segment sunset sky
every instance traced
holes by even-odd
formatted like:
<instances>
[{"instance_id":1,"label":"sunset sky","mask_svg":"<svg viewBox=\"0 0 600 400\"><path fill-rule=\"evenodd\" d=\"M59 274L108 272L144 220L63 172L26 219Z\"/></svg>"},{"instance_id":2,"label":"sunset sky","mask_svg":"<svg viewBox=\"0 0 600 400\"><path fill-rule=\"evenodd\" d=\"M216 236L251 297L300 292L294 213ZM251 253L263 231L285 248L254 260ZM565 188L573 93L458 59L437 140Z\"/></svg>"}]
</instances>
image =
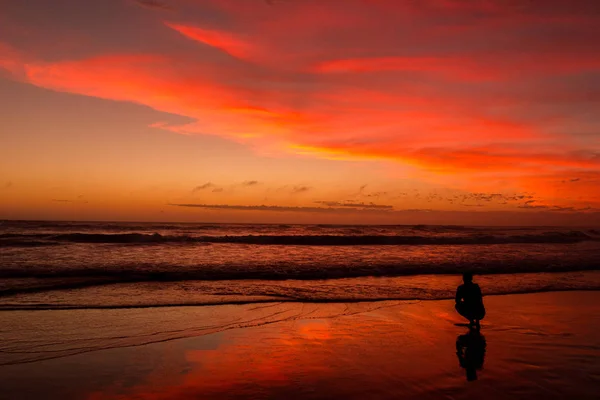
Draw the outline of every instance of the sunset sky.
<instances>
[{"instance_id":1,"label":"sunset sky","mask_svg":"<svg viewBox=\"0 0 600 400\"><path fill-rule=\"evenodd\" d=\"M0 0L0 219L353 223L530 224L600 224L600 0Z\"/></svg>"}]
</instances>

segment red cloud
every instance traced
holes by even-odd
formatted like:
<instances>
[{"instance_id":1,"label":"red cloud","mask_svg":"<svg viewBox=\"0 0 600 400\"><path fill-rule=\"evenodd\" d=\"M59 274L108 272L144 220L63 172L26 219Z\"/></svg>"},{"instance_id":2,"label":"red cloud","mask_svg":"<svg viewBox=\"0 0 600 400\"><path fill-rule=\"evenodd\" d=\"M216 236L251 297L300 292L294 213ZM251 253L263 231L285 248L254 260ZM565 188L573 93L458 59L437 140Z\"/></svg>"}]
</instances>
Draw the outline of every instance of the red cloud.
<instances>
[{"instance_id":1,"label":"red cloud","mask_svg":"<svg viewBox=\"0 0 600 400\"><path fill-rule=\"evenodd\" d=\"M197 27L188 26L170 23L167 23L166 25L187 37L191 39L219 49L235 57L243 59L250 57L256 51L256 47L249 41L243 39L232 33L223 31L204 29Z\"/></svg>"},{"instance_id":2,"label":"red cloud","mask_svg":"<svg viewBox=\"0 0 600 400\"><path fill-rule=\"evenodd\" d=\"M401 2L394 0L369 1L347 0L342 8L335 2L285 1L271 6L258 2L215 0L210 2L173 4L177 10L186 10L186 20L160 22L156 28L170 45L145 46L143 51L132 45L131 51L113 55L100 52L94 56L48 57L43 48L23 55L7 45L0 47L0 66L12 72L14 78L53 90L143 104L152 108L189 117L193 121L184 126L166 127L176 132L220 135L257 145L326 157L355 158L395 161L435 174L469 176L490 173L500 176L561 176L575 170L582 173L599 169L600 144L594 138L600 128L594 112L600 88L596 74L600 71L600 58L591 38L600 35L596 3L575 2L568 7L558 1L532 2L515 8L499 0L483 2L443 1ZM132 34L131 27L113 27L125 37ZM551 181L540 178L540 191ZM191 46L188 39L205 45Z\"/></svg>"}]
</instances>

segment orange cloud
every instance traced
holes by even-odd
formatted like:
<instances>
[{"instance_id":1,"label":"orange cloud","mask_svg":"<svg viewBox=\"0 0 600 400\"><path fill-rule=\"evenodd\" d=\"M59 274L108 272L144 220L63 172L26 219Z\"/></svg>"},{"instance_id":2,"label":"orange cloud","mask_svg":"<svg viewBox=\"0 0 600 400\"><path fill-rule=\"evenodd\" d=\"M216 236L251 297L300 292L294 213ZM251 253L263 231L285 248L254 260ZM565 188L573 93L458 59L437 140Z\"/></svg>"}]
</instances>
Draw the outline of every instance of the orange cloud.
<instances>
[{"instance_id":1,"label":"orange cloud","mask_svg":"<svg viewBox=\"0 0 600 400\"><path fill-rule=\"evenodd\" d=\"M168 13L169 21L156 21L156 35L169 44L132 45L121 52L94 51L93 45L82 54L49 57L44 50L16 51L16 40L0 46L0 65L16 79L53 90L145 105L154 109L189 117L190 123L177 126L153 125L184 134L211 134L229 138L259 148L329 158L391 161L410 166L421 179L457 179L469 184L483 173L512 181L518 190L528 185L543 193L551 193L550 184L575 171L582 174L599 170L600 142L595 138L600 127L594 113L599 91L600 58L590 38L599 33L600 20L586 1L566 9L562 1L543 2L543 13L539 13L540 1L518 7L496 0L486 2L438 1L407 2L347 0L342 8L334 2L283 2L273 5L227 0L214 0L200 3L182 2L173 5L180 13ZM115 26L127 43L139 43L129 27ZM590 184L572 196L594 195L598 189Z\"/></svg>"},{"instance_id":2,"label":"orange cloud","mask_svg":"<svg viewBox=\"0 0 600 400\"><path fill-rule=\"evenodd\" d=\"M421 57L382 57L380 58L346 59L331 60L323 62L315 66L315 71L325 73L356 73L390 71L431 72L458 77L461 79L472 80L494 80L499 76L491 71L480 68L478 70L473 66L469 64L468 60L461 60L449 58Z\"/></svg>"},{"instance_id":3,"label":"orange cloud","mask_svg":"<svg viewBox=\"0 0 600 400\"><path fill-rule=\"evenodd\" d=\"M543 73L566 73L579 72L588 70L593 71L600 68L600 57L592 56L587 59L581 59L564 54L557 54L551 57L546 56L518 57L509 61L502 58L488 56L483 59L476 59L449 57L387 57L348 59L338 59L321 62L314 67L314 72L327 73L369 73L387 71L426 73L434 73L444 78L468 81L495 81L513 79L520 76L540 73L540 65L544 65Z\"/></svg>"},{"instance_id":4,"label":"orange cloud","mask_svg":"<svg viewBox=\"0 0 600 400\"><path fill-rule=\"evenodd\" d=\"M466 173L477 173L493 171L516 172L535 172L558 168L565 168L596 169L600 168L600 158L594 154L537 153L508 147L487 147L458 149L440 148L424 148L417 150L395 147L390 143L386 146L357 146L353 144L346 147L342 145L329 145L321 147L307 146L296 146L295 148L300 151L315 154L319 153L369 159L387 159L400 161L423 167L442 174Z\"/></svg>"}]
</instances>

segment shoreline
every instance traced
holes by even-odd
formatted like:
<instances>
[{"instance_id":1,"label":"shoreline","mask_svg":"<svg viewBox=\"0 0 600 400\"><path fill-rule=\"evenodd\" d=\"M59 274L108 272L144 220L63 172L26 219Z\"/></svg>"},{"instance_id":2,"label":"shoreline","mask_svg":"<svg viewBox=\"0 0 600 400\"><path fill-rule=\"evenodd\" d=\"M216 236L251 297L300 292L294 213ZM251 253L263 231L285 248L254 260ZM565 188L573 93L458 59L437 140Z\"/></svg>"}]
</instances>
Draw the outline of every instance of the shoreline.
<instances>
[{"instance_id":1,"label":"shoreline","mask_svg":"<svg viewBox=\"0 0 600 400\"><path fill-rule=\"evenodd\" d=\"M396 302L416 302L445 301L452 300L454 297L445 297L432 299L420 298L388 298L366 299L343 298L337 299L321 299L307 300L285 299L277 299L245 300L208 303L185 303L163 304L143 305L101 306L66 306L58 307L54 306L10 307L3 307L0 303L0 313L4 312L19 311L58 311L89 310L111 310L134 309L168 308L191 307L208 307L227 306L261 304L276 304L280 303L293 304L330 304ZM485 298L501 296L527 295L532 294L574 292L600 292L600 289L587 289L573 288L555 289L550 289L528 290L503 293L486 294Z\"/></svg>"}]
</instances>

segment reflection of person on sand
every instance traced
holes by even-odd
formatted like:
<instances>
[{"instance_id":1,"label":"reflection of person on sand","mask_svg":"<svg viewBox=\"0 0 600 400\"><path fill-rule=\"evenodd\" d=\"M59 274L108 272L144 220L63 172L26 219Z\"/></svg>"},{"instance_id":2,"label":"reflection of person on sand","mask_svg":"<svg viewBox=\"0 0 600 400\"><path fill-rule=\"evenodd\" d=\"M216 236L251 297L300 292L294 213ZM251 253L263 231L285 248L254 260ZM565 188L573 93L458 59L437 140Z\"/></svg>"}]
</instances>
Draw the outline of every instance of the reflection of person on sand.
<instances>
[{"instance_id":1,"label":"reflection of person on sand","mask_svg":"<svg viewBox=\"0 0 600 400\"><path fill-rule=\"evenodd\" d=\"M477 371L482 369L484 362L486 347L486 342L484 336L477 331L471 329L468 333L457 337L456 346L456 352L460 366L466 370L466 375L467 381L477 380Z\"/></svg>"},{"instance_id":2,"label":"reflection of person on sand","mask_svg":"<svg viewBox=\"0 0 600 400\"><path fill-rule=\"evenodd\" d=\"M485 309L483 303L482 294L479 285L473 283L473 275L470 273L464 273L463 278L464 284L460 285L457 289L455 301L456 301L455 307L458 313L469 320L471 327L476 326L478 330L480 327L479 321L485 317Z\"/></svg>"}]
</instances>

